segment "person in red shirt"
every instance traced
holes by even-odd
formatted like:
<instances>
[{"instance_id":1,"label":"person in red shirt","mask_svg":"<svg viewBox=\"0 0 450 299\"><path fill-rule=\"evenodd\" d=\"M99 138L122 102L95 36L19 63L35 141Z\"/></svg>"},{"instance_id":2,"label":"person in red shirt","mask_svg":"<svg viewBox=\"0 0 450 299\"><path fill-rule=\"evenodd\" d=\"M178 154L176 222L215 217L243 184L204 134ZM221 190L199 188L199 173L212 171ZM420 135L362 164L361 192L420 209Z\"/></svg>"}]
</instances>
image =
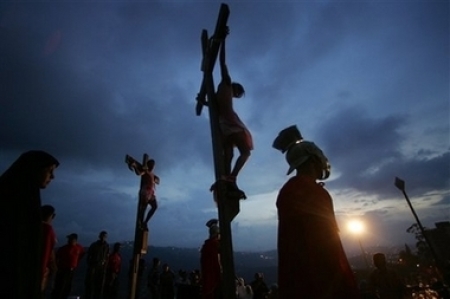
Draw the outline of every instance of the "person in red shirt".
<instances>
[{"instance_id":1,"label":"person in red shirt","mask_svg":"<svg viewBox=\"0 0 450 299\"><path fill-rule=\"evenodd\" d=\"M85 250L81 245L77 243L78 235L74 233L67 235L68 243L57 250L56 255L57 270L54 283L54 288L52 294L52 299L66 299L70 294L75 269L78 267L79 260L85 255Z\"/></svg>"},{"instance_id":2,"label":"person in red shirt","mask_svg":"<svg viewBox=\"0 0 450 299\"><path fill-rule=\"evenodd\" d=\"M55 216L56 216L54 207L50 205L44 205L41 207L42 227L42 273L41 290L43 293L43 297L46 290L48 284L49 278L56 270L55 254L54 249L56 242L56 235L52 225L52 222Z\"/></svg>"},{"instance_id":3,"label":"person in red shirt","mask_svg":"<svg viewBox=\"0 0 450 299\"><path fill-rule=\"evenodd\" d=\"M319 147L312 142L303 140L299 131L293 126L280 132L279 136L274 141L273 147L286 154L286 159L290 167L287 174L296 170L296 175L288 180L279 192L276 203L279 221L278 230L278 274L279 298L350 299L360 298L356 280L347 259L340 240L338 226L335 218L332 199L322 183L318 181L327 179L330 173L330 166L326 157Z\"/></svg>"},{"instance_id":4,"label":"person in red shirt","mask_svg":"<svg viewBox=\"0 0 450 299\"><path fill-rule=\"evenodd\" d=\"M113 251L109 257L108 260L106 275L105 294L105 298L114 299L118 297L119 285L119 275L121 268L121 257L120 253L121 243L116 242L113 247Z\"/></svg>"}]
</instances>

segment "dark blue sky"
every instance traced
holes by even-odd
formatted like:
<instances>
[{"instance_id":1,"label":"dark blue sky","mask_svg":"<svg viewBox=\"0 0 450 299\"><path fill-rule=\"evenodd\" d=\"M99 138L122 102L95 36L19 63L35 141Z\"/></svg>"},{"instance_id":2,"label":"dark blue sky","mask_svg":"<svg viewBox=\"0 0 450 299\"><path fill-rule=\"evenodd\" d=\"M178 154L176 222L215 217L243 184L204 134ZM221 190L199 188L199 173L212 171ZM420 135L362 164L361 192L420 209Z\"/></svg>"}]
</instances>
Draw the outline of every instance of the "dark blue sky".
<instances>
[{"instance_id":1,"label":"dark blue sky","mask_svg":"<svg viewBox=\"0 0 450 299\"><path fill-rule=\"evenodd\" d=\"M433 228L434 222L450 220L449 36L449 6L447 1L408 2L400 1L234 1L228 2L231 12L229 20L230 34L227 38L227 60L232 79L245 85L246 97L235 101L235 108L254 135L255 149L239 178L239 184L250 197L241 203L241 212L232 224L235 248L239 250L272 249L276 247L277 219L275 201L278 190L287 179L287 165L282 155L270 146L280 129L296 123L306 140L312 140L323 149L332 164L332 176L325 184L333 197L344 243L348 246L355 243L344 226L347 221L356 217L366 222L367 232L362 238L367 245L396 245L413 239L405 230L415 221L402 195L393 185L395 175L406 180L407 191L425 226ZM87 244L94 240L100 230L107 229L111 240L131 240L133 236L139 178L129 171L124 162L125 153L140 159L145 152L157 161L155 172L162 179L157 191L160 207L151 223L150 244L160 246L199 247L207 235L205 222L218 214L208 189L214 179L209 123L206 111L199 117L195 115L195 99L202 79L200 41L201 29L213 33L220 5L218 1L177 1L23 2L12 1L0 3L0 170L4 171L22 151L44 148L62 162L50 187L42 192L43 202L56 206L57 214L54 225L61 242L68 233L80 233L80 242ZM216 71L215 82L221 79Z\"/></svg>"}]
</instances>

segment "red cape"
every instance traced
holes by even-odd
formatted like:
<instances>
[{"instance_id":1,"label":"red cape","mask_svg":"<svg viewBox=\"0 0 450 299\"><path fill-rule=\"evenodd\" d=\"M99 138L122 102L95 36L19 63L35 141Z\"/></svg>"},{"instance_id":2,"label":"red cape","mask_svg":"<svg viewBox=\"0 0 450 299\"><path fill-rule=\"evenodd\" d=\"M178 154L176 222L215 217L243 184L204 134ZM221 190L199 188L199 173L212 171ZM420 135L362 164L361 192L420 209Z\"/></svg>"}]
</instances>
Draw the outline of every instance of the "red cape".
<instances>
[{"instance_id":1,"label":"red cape","mask_svg":"<svg viewBox=\"0 0 450 299\"><path fill-rule=\"evenodd\" d=\"M219 261L219 239L207 239L204 243L201 252L201 258L202 292L202 298L205 299L210 298L214 298L214 291L220 286L221 274L220 266Z\"/></svg>"},{"instance_id":2,"label":"red cape","mask_svg":"<svg viewBox=\"0 0 450 299\"><path fill-rule=\"evenodd\" d=\"M326 298L341 299L348 299L359 298L357 284L344 252L338 233L338 229L335 219L332 199L325 189L311 178L304 176L297 176L292 178L281 188L277 200L277 204L279 220L278 235L278 281L280 298L307 298L322 299Z\"/></svg>"}]
</instances>

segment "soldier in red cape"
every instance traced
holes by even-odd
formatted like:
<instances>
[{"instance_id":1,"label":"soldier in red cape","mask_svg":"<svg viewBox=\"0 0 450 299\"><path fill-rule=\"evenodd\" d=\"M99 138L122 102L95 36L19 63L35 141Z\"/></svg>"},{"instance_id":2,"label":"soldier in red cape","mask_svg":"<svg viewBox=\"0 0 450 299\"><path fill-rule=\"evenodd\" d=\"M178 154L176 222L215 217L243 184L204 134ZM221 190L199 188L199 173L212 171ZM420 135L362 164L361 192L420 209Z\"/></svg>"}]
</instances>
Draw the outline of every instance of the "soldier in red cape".
<instances>
[{"instance_id":1,"label":"soldier in red cape","mask_svg":"<svg viewBox=\"0 0 450 299\"><path fill-rule=\"evenodd\" d=\"M221 269L219 248L220 240L220 233L217 219L212 219L207 222L207 226L209 227L209 237L204 243L201 250L201 268L202 286L201 290L202 294L202 299L219 299L220 298Z\"/></svg>"},{"instance_id":2,"label":"soldier in red cape","mask_svg":"<svg viewBox=\"0 0 450 299\"><path fill-rule=\"evenodd\" d=\"M286 153L286 159L290 167L288 174L296 169L296 175L288 180L279 192L276 204L278 211L279 224L278 229L278 281L280 298L349 299L360 298L356 281L347 259L340 240L338 227L335 218L332 199L322 183L316 180L325 180L330 175L330 167L327 159L321 150L312 142L304 141L299 131L294 125L280 132L272 147Z\"/></svg>"}]
</instances>

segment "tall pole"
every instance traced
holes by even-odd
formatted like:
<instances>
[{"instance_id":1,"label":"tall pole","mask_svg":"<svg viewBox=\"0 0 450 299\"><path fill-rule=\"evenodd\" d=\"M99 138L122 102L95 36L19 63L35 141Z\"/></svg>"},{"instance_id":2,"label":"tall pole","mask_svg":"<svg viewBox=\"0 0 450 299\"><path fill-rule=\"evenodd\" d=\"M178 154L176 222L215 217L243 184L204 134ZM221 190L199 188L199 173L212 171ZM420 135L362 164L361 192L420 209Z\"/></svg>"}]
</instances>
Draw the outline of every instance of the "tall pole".
<instances>
[{"instance_id":1,"label":"tall pole","mask_svg":"<svg viewBox=\"0 0 450 299\"><path fill-rule=\"evenodd\" d=\"M415 218L416 222L418 225L421 232L425 239L427 239L425 235L425 231L415 211L405 190L405 181L402 180L397 177L395 179L395 186L400 190L401 190L410 208L412 213ZM427 243L430 248L432 247L430 243L427 240Z\"/></svg>"},{"instance_id":2,"label":"tall pole","mask_svg":"<svg viewBox=\"0 0 450 299\"><path fill-rule=\"evenodd\" d=\"M425 230L420 221L405 190L405 181L397 177L395 177L395 181L394 185L400 190L401 190L411 210L411 211L415 218L417 225L418 225L423 237L424 237L425 241L429 248L437 267L440 271L443 278L446 279L444 274L443 276L442 274L445 273L445 267L441 264L439 259L427 235ZM446 281L448 285L450 282Z\"/></svg>"},{"instance_id":3,"label":"tall pole","mask_svg":"<svg viewBox=\"0 0 450 299\"><path fill-rule=\"evenodd\" d=\"M224 182L219 180L222 175L225 174L225 169L222 142L220 136L218 105L216 98L215 87L213 77L213 71L221 43L220 39L214 37L226 37L227 23L229 13L229 9L227 5L222 3L220 9L214 34L209 40L207 30L203 30L201 36L201 41L203 57L202 62L203 79L197 99L196 114L200 116L203 105L207 105L209 113L215 173L215 181L219 183L216 185L218 212L220 228L220 257L222 268L221 294L224 299L235 299L235 278L233 250L231 228L231 222L239 212L239 200L231 198L227 198ZM207 102L204 98L207 97Z\"/></svg>"}]
</instances>

